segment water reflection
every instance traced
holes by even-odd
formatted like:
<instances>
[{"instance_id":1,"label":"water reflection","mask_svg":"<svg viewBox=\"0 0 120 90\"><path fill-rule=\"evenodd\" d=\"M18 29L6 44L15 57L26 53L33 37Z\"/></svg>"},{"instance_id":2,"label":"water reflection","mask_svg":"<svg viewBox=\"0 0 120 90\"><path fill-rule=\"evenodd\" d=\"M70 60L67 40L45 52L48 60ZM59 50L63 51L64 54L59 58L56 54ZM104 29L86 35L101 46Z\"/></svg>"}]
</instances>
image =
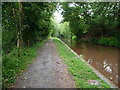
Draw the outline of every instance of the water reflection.
<instances>
[{"instance_id":1,"label":"water reflection","mask_svg":"<svg viewBox=\"0 0 120 90\"><path fill-rule=\"evenodd\" d=\"M103 66L104 70L106 70L108 72L112 73L111 65L113 64L111 64L109 65L106 60L104 61L103 62Z\"/></svg>"},{"instance_id":2,"label":"water reflection","mask_svg":"<svg viewBox=\"0 0 120 90\"><path fill-rule=\"evenodd\" d=\"M118 77L119 79L118 72L118 48L112 47L110 47L98 45L83 43L72 42L72 45L69 40L63 40L67 45L68 43L68 47L69 45L77 54L82 56L87 62L93 66L105 76L110 80L117 85L118 85Z\"/></svg>"}]
</instances>

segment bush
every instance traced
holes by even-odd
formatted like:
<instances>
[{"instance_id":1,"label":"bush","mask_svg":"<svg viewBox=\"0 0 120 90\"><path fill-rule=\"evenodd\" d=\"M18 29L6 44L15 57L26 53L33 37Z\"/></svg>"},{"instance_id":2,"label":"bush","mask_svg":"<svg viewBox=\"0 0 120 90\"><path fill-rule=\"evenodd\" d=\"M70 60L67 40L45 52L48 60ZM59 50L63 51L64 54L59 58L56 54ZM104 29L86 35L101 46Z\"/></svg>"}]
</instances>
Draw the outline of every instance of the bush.
<instances>
[{"instance_id":1,"label":"bush","mask_svg":"<svg viewBox=\"0 0 120 90\"><path fill-rule=\"evenodd\" d=\"M118 41L119 40L113 37L109 39L109 46L119 46L120 42Z\"/></svg>"},{"instance_id":2,"label":"bush","mask_svg":"<svg viewBox=\"0 0 120 90\"><path fill-rule=\"evenodd\" d=\"M98 41L98 44L105 45L109 45L109 38L102 37L102 39L101 37Z\"/></svg>"},{"instance_id":3,"label":"bush","mask_svg":"<svg viewBox=\"0 0 120 90\"><path fill-rule=\"evenodd\" d=\"M77 40L77 36L73 35L75 36L72 36L72 40Z\"/></svg>"},{"instance_id":4,"label":"bush","mask_svg":"<svg viewBox=\"0 0 120 90\"><path fill-rule=\"evenodd\" d=\"M114 46L119 47L120 45L120 43L117 38L113 37L109 38L103 37L98 40L98 44L109 46Z\"/></svg>"}]
</instances>

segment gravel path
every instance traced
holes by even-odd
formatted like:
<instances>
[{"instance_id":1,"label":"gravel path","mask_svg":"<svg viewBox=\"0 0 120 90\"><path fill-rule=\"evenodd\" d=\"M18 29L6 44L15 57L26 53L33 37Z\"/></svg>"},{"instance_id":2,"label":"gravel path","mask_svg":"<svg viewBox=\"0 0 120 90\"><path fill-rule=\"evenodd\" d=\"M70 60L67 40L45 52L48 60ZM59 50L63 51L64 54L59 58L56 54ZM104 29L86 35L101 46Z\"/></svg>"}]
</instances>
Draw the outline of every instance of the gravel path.
<instances>
[{"instance_id":1,"label":"gravel path","mask_svg":"<svg viewBox=\"0 0 120 90\"><path fill-rule=\"evenodd\" d=\"M14 86L16 88L75 88L75 84L71 76L68 72L67 70L67 66L63 63L63 60L59 57L57 52L56 49L54 42L53 43L52 39L49 39L45 44L39 51L38 49L38 54L36 58L33 62L28 68L27 70L23 72L23 75L17 78Z\"/></svg>"}]
</instances>

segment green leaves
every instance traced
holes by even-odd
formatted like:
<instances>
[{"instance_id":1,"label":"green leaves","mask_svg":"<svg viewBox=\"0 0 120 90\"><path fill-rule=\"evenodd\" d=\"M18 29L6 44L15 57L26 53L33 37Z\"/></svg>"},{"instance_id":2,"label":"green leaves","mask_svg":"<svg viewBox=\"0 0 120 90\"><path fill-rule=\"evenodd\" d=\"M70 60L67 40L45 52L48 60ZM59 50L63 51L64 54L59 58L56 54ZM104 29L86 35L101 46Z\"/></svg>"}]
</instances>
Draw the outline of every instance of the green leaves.
<instances>
[{"instance_id":1,"label":"green leaves","mask_svg":"<svg viewBox=\"0 0 120 90\"><path fill-rule=\"evenodd\" d=\"M87 34L93 33L93 36L96 37L108 36L111 37L111 32L113 37L116 35L115 29L120 35L120 32L116 29L119 25L118 24L119 20L118 22L119 8L119 3L115 2L105 2L107 3L101 2L88 3L84 2L77 2L74 4L78 4L77 5L73 7L69 7L69 4L73 4L74 3L65 2L66 3L61 3L63 11L62 13L64 18L63 22L69 22L70 26L70 30L73 34L77 36L78 39L83 38L81 37L85 34L83 33L89 33Z\"/></svg>"},{"instance_id":2,"label":"green leaves","mask_svg":"<svg viewBox=\"0 0 120 90\"><path fill-rule=\"evenodd\" d=\"M52 14L55 9L56 5L55 3L45 3L41 2L39 3L35 3L27 2L21 3L21 5L17 2L13 3L12 2L10 3L2 3L3 5L2 15L3 21L2 19L3 33L3 50L6 52L12 50L13 47L16 46L17 40L19 37L23 40L23 44L26 45L28 45L28 40L30 45L34 43L38 40L40 40L37 38L43 38L48 36L50 32L50 19ZM19 33L21 35L18 35L18 31ZM21 11L20 12L20 8L21 6ZM11 43L12 41L12 45Z\"/></svg>"},{"instance_id":3,"label":"green leaves","mask_svg":"<svg viewBox=\"0 0 120 90\"><path fill-rule=\"evenodd\" d=\"M120 47L120 44L117 38L114 37L108 38L103 37L99 39L98 43L102 45L111 46L116 46Z\"/></svg>"},{"instance_id":4,"label":"green leaves","mask_svg":"<svg viewBox=\"0 0 120 90\"><path fill-rule=\"evenodd\" d=\"M47 3L39 2L41 3L29 2L25 2L21 3L17 2L4 2L2 6L2 33L3 31L2 36L3 36L2 41L2 48L4 53L3 58L3 78L4 76L3 83L3 88L4 86L6 87L13 82L17 73L21 72L21 70L25 69L25 68L30 62L32 58L33 56L34 58L34 53L36 50L41 44L37 44L35 47L33 46L32 45L48 36L50 32L50 27L51 23L50 19L54 10L55 10L56 4L54 3ZM16 47L18 39L20 39L19 41L21 46L19 49L20 58L17 54L18 52L18 51ZM29 46L31 46L31 48L26 48Z\"/></svg>"}]
</instances>

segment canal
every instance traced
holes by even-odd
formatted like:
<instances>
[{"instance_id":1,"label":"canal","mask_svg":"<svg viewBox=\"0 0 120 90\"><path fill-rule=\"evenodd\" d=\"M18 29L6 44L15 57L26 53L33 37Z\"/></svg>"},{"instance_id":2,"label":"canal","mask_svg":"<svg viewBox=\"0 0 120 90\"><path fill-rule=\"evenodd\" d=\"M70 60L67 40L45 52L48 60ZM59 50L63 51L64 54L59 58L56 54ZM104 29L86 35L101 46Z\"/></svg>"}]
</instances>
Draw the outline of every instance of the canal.
<instances>
[{"instance_id":1,"label":"canal","mask_svg":"<svg viewBox=\"0 0 120 90\"><path fill-rule=\"evenodd\" d=\"M64 42L73 50L79 55L83 55L82 56L87 62L88 63L92 65L94 67L101 73L111 81L118 86L118 80L119 76L118 75L118 48L114 47L110 47L106 46L96 45L87 43L83 43L72 41L72 42L71 44L70 40L68 40L62 39L63 43Z\"/></svg>"}]
</instances>

